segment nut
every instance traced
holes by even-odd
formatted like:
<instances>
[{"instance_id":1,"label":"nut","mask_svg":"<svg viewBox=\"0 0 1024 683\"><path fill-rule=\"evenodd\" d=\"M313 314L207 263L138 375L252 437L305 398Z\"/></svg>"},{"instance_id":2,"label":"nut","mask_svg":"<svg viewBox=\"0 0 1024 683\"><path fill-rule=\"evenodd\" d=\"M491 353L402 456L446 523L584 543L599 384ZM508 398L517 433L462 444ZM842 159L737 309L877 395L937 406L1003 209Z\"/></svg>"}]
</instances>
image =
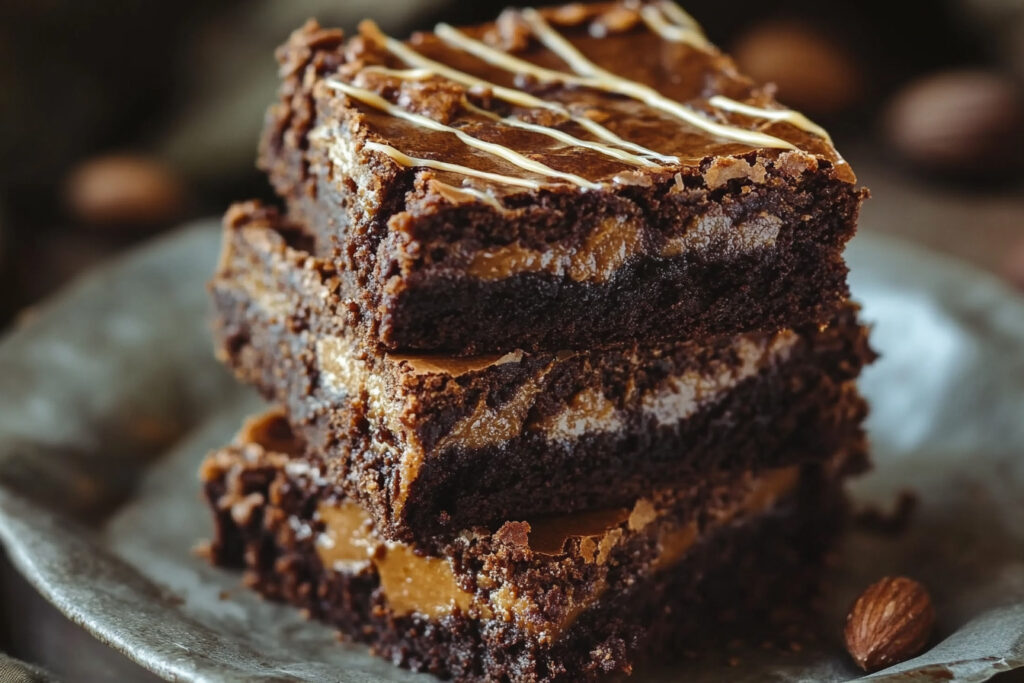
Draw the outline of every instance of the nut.
<instances>
[{"instance_id":1,"label":"nut","mask_svg":"<svg viewBox=\"0 0 1024 683\"><path fill-rule=\"evenodd\" d=\"M572 3L551 9L548 15L549 21L553 24L563 26L577 26L587 19L589 12L587 7L581 3Z\"/></svg>"},{"instance_id":2,"label":"nut","mask_svg":"<svg viewBox=\"0 0 1024 683\"><path fill-rule=\"evenodd\" d=\"M1003 275L1010 283L1023 292L1024 292L1024 235L1010 247L1010 248L1003 264L1002 271Z\"/></svg>"},{"instance_id":3,"label":"nut","mask_svg":"<svg viewBox=\"0 0 1024 683\"><path fill-rule=\"evenodd\" d=\"M1011 78L979 70L959 70L935 74L909 85L894 97L886 111L884 126L890 145L909 162L920 169L932 173L951 176L995 176L1020 170L1024 165L1024 95Z\"/></svg>"},{"instance_id":4,"label":"nut","mask_svg":"<svg viewBox=\"0 0 1024 683\"><path fill-rule=\"evenodd\" d=\"M744 35L735 43L732 54L743 71L757 82L777 84L779 99L788 105L815 115L836 114L848 108L860 99L864 90L864 76L859 65L843 47L823 36L820 31L800 23L789 21L775 21L762 24Z\"/></svg>"},{"instance_id":5,"label":"nut","mask_svg":"<svg viewBox=\"0 0 1024 683\"><path fill-rule=\"evenodd\" d=\"M590 28L591 35L597 38L603 38L610 34L623 33L630 30L640 22L640 16L637 11L623 6L615 6L605 12L595 19Z\"/></svg>"},{"instance_id":6,"label":"nut","mask_svg":"<svg viewBox=\"0 0 1024 683\"><path fill-rule=\"evenodd\" d=\"M501 50L509 52L516 52L524 50L529 46L531 38L531 30L519 11L510 8L504 10L496 20L494 28L487 32L484 37L485 42Z\"/></svg>"},{"instance_id":7,"label":"nut","mask_svg":"<svg viewBox=\"0 0 1024 683\"><path fill-rule=\"evenodd\" d=\"M185 205L185 192L181 182L173 171L159 161L141 156L119 154L90 159L73 170L66 181L65 192L69 209L76 218L92 225L127 228L147 227L167 222L179 217Z\"/></svg>"},{"instance_id":8,"label":"nut","mask_svg":"<svg viewBox=\"0 0 1024 683\"><path fill-rule=\"evenodd\" d=\"M844 635L848 651L859 666L867 672L872 672L906 660L920 653L928 642L936 618L930 596L920 583L905 577L885 577L869 587L858 597L846 619Z\"/></svg>"}]
</instances>

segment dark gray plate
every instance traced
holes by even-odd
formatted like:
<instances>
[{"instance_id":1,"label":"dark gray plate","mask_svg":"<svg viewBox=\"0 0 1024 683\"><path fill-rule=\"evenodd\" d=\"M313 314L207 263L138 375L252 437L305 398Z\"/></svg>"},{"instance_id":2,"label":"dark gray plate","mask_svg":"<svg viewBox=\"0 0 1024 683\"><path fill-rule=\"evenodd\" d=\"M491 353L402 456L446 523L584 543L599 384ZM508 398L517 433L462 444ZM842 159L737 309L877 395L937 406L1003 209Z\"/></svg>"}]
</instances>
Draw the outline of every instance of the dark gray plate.
<instances>
[{"instance_id":1,"label":"dark gray plate","mask_svg":"<svg viewBox=\"0 0 1024 683\"><path fill-rule=\"evenodd\" d=\"M303 620L295 610L263 602L239 587L237 575L210 568L190 552L210 530L200 499L195 471L202 454L229 439L242 416L259 404L211 359L204 287L220 247L216 227L207 223L187 229L138 252L81 282L33 314L0 345L0 536L17 568L59 610L102 640L162 677L181 681L268 680L340 681L425 680L369 656L363 648L338 644L330 630ZM730 650L742 666L725 669L725 652L676 669L643 673L636 679L661 680L845 680L858 675L843 654L838 636L845 607L860 588L885 573L905 573L923 580L933 592L941 622L935 646L923 656L873 677L887 679L980 681L1024 662L1024 304L987 276L885 240L863 234L850 249L854 288L875 328L874 341L884 356L862 382L875 408L870 423L879 468L855 487L858 500L890 504L898 490L910 486L922 500L909 533L894 539L855 532L843 543L843 568L831 577L823 645L794 654Z\"/></svg>"}]
</instances>

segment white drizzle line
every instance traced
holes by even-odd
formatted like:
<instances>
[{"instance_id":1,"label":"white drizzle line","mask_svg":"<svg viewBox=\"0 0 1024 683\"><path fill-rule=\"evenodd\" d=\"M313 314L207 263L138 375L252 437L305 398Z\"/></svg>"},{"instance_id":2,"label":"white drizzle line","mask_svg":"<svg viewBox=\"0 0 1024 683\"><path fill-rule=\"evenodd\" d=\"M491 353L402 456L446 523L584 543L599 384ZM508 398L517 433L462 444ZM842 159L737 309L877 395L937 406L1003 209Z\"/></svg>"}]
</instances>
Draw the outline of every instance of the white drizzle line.
<instances>
[{"instance_id":1,"label":"white drizzle line","mask_svg":"<svg viewBox=\"0 0 1024 683\"><path fill-rule=\"evenodd\" d=\"M379 65L370 65L362 68L362 73L376 73L404 80L410 80L419 81L426 80L437 75L434 71L424 68L394 69Z\"/></svg>"},{"instance_id":2,"label":"white drizzle line","mask_svg":"<svg viewBox=\"0 0 1024 683\"><path fill-rule=\"evenodd\" d=\"M673 3L661 3L657 5L644 5L640 10L641 18L650 29L668 41L682 43L703 51L714 51L713 47L703 34L697 29L695 24L689 23L679 24L684 22L669 23L662 14L665 10L665 5L670 5L681 11L679 7Z\"/></svg>"},{"instance_id":3,"label":"white drizzle line","mask_svg":"<svg viewBox=\"0 0 1024 683\"><path fill-rule=\"evenodd\" d=\"M491 111L477 106L464 97L461 103L464 108L473 113L499 123L550 137L571 146L583 147L611 157L630 165L660 168L660 165L643 156L636 155L604 144L579 138L553 127L535 124L513 117L503 117ZM405 80L423 80L437 74L427 69L413 69L401 70L378 66L364 67L363 72L377 73Z\"/></svg>"},{"instance_id":4,"label":"white drizzle line","mask_svg":"<svg viewBox=\"0 0 1024 683\"><path fill-rule=\"evenodd\" d=\"M436 180L433 181L450 192L469 196L484 202L501 211L505 208L489 193L467 186L462 186L458 187Z\"/></svg>"},{"instance_id":5,"label":"white drizzle line","mask_svg":"<svg viewBox=\"0 0 1024 683\"><path fill-rule=\"evenodd\" d=\"M482 171L461 165L425 158L410 156L389 145L368 140L365 145L366 149L383 153L402 165L408 167L424 167L478 178L489 181L533 189L539 189L542 185L534 180Z\"/></svg>"},{"instance_id":6,"label":"white drizzle line","mask_svg":"<svg viewBox=\"0 0 1024 683\"><path fill-rule=\"evenodd\" d=\"M375 23L368 21L361 25L363 32L380 45L405 62L419 68L408 71L419 73L431 72L467 87L478 87L488 89L497 98L512 104L528 108L545 109L567 117L590 133L607 142L644 156L648 156L668 164L677 164L682 161L676 156L663 154L624 139L600 124L584 116L577 116L560 104L541 99L520 90L506 87L490 82L431 59L417 52L403 43L382 33ZM378 71L383 71L383 67L370 67Z\"/></svg>"},{"instance_id":7,"label":"white drizzle line","mask_svg":"<svg viewBox=\"0 0 1024 683\"><path fill-rule=\"evenodd\" d=\"M580 52L564 37L549 25L538 11L533 8L523 8L520 13L521 17L529 26L532 32L546 47L563 60L569 64L576 73L585 77L602 78L613 76L609 81L614 82L615 77L609 72L599 67L587 58Z\"/></svg>"},{"instance_id":8,"label":"white drizzle line","mask_svg":"<svg viewBox=\"0 0 1024 683\"><path fill-rule=\"evenodd\" d=\"M513 117L502 117L495 113L477 106L464 98L463 106L468 110L476 114L515 128L529 131L547 136L569 145L583 147L611 157L628 164L649 167L660 167L660 165L643 157L599 143L578 138L555 128L532 123Z\"/></svg>"},{"instance_id":9,"label":"white drizzle line","mask_svg":"<svg viewBox=\"0 0 1024 683\"><path fill-rule=\"evenodd\" d=\"M826 130L798 111L789 109L769 109L757 107L720 95L709 98L709 104L717 109L746 115L755 118L760 118L774 122L786 122L800 129L818 136L834 146L831 137ZM677 4L669 0L662 0L656 5L667 18L691 36L695 35L711 50L716 48L707 40L698 22ZM655 15L654 5L647 5L642 8L642 15L647 22L647 14ZM654 30L658 30L649 20L648 25ZM664 32L663 37L669 38Z\"/></svg>"},{"instance_id":10,"label":"white drizzle line","mask_svg":"<svg viewBox=\"0 0 1024 683\"><path fill-rule=\"evenodd\" d=\"M520 14L541 42L562 59L577 73L594 80L604 89L618 92L646 102L691 124L719 136L759 146L787 149L796 149L792 143L773 136L715 122L704 115L680 103L665 97L649 86L620 77L600 67L588 59L561 35L551 27L537 10L528 7Z\"/></svg>"},{"instance_id":11,"label":"white drizzle line","mask_svg":"<svg viewBox=\"0 0 1024 683\"><path fill-rule=\"evenodd\" d=\"M827 131L801 113L794 110L784 109L769 109L752 106L721 95L716 95L708 99L710 106L727 111L746 115L751 117L764 119L774 122L786 122L802 130L815 134L832 144L832 140Z\"/></svg>"},{"instance_id":12,"label":"white drizzle line","mask_svg":"<svg viewBox=\"0 0 1024 683\"><path fill-rule=\"evenodd\" d=\"M435 34L449 44L470 54L487 63L513 73L520 72L529 74L543 81L559 81L575 85L593 85L592 79L585 79L565 72L548 69L513 56L470 37L446 23L440 23L435 26Z\"/></svg>"},{"instance_id":13,"label":"white drizzle line","mask_svg":"<svg viewBox=\"0 0 1024 683\"><path fill-rule=\"evenodd\" d=\"M612 92L627 96L663 110L713 134L747 143L757 147L796 149L791 143L772 136L717 123L685 106L666 98L652 88L605 72L606 77L584 77L560 71L548 69L495 49L462 33L449 25L441 23L435 29L435 34L444 40L488 63L512 72L521 72L530 74L542 81L560 82ZM554 34L555 38L548 46L550 50L559 40L565 41L548 26L543 36L537 35L543 42ZM579 56L571 58L578 66L583 66L584 57L569 45L568 47ZM601 70L589 62L588 71ZM530 15L530 11L523 11L524 19ZM568 63L570 58L560 55ZM534 9L533 16L540 17Z\"/></svg>"},{"instance_id":14,"label":"white drizzle line","mask_svg":"<svg viewBox=\"0 0 1024 683\"><path fill-rule=\"evenodd\" d=\"M661 0L657 4L666 17L677 26L694 31L706 40L703 30L698 22L678 4L670 0Z\"/></svg>"},{"instance_id":15,"label":"white drizzle line","mask_svg":"<svg viewBox=\"0 0 1024 683\"><path fill-rule=\"evenodd\" d=\"M483 140L470 135L459 129L439 122L431 118L408 111L391 103L374 92L338 80L328 79L326 85L342 92L346 95L393 116L425 128L454 135L465 145L498 157L512 164L530 172L567 181L586 189L599 189L601 185L574 174L562 172L527 157L505 146Z\"/></svg>"}]
</instances>

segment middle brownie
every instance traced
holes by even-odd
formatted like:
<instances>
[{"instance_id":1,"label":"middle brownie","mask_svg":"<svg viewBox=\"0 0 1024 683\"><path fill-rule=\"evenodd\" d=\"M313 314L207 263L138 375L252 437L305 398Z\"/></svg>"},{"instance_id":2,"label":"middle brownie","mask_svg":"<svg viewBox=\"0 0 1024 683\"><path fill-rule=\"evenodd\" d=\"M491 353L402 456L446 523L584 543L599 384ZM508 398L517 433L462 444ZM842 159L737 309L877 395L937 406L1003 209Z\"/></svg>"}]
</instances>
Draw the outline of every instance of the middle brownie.
<instances>
[{"instance_id":1,"label":"middle brownie","mask_svg":"<svg viewBox=\"0 0 1024 683\"><path fill-rule=\"evenodd\" d=\"M394 539L417 539L510 518L570 512L625 504L658 484L716 470L753 471L826 458L841 448L863 454L862 420L866 410L854 380L873 355L851 305L829 325L708 340L554 353L514 352L499 356L464 358L390 355L365 349L352 324L352 307L337 295L332 268L305 251L295 231L273 212L251 206L228 214L223 257L212 286L217 312L216 332L220 357L242 378L285 407L293 427L322 462L322 472L365 506L379 529ZM849 460L854 469L864 465L863 455Z\"/></svg>"}]
</instances>

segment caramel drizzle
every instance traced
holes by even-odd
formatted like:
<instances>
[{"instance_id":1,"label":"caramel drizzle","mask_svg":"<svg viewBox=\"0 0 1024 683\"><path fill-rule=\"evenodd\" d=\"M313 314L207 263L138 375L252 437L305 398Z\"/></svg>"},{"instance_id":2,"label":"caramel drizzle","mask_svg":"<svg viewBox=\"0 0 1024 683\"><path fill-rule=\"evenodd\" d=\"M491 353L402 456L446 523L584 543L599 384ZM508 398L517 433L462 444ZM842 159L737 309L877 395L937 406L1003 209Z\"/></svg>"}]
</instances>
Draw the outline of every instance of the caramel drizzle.
<instances>
[{"instance_id":1,"label":"caramel drizzle","mask_svg":"<svg viewBox=\"0 0 1024 683\"><path fill-rule=\"evenodd\" d=\"M477 77L426 57L403 43L382 33L373 21L364 21L360 27L363 34L406 63L417 68L410 70L386 70L382 67L370 67L377 71L408 75L415 73L417 78L422 78L437 75L470 88L479 88L489 90L493 96L508 103L526 108L542 109L551 111L568 118L598 138L608 143L666 163L677 164L682 160L672 155L665 155L622 138L604 126L584 116L576 116L567 108L557 103L541 99L520 90L506 87Z\"/></svg>"},{"instance_id":2,"label":"caramel drizzle","mask_svg":"<svg viewBox=\"0 0 1024 683\"><path fill-rule=\"evenodd\" d=\"M439 24L434 32L445 41L492 65L509 71L527 73L545 82L561 82L623 95L642 102L717 136L738 141L756 147L797 149L792 143L773 136L717 122L689 107L665 97L649 86L617 76L599 67L589 60L551 27L535 9L524 9L521 15L538 39L572 68L576 74L544 68L491 47L466 35L447 24Z\"/></svg>"},{"instance_id":3,"label":"caramel drizzle","mask_svg":"<svg viewBox=\"0 0 1024 683\"><path fill-rule=\"evenodd\" d=\"M452 134L464 144L502 159L529 172L568 181L586 189L598 189L600 185L574 174L562 172L527 157L505 146L483 140L468 134L457 128L444 124L429 117L410 112L390 102L374 92L342 81L329 79L327 85L358 101L391 115L427 129Z\"/></svg>"},{"instance_id":4,"label":"caramel drizzle","mask_svg":"<svg viewBox=\"0 0 1024 683\"><path fill-rule=\"evenodd\" d=\"M421 157L410 156L387 144L370 141L365 144L366 149L379 152L385 154L398 163L406 167L422 167L474 177L493 182L534 189L539 189L542 185L534 180L482 171L465 166Z\"/></svg>"}]
</instances>

